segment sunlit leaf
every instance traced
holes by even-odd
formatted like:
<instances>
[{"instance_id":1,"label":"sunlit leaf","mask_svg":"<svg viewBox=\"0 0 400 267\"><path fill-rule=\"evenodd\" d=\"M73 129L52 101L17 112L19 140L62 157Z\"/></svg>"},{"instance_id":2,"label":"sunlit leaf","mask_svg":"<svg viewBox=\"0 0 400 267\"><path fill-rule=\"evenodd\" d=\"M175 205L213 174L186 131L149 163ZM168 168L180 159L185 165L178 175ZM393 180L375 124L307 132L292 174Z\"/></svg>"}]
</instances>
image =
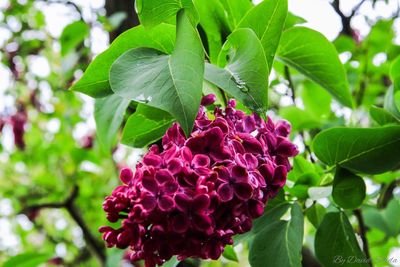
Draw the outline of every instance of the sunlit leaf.
<instances>
[{"instance_id":1,"label":"sunlit leaf","mask_svg":"<svg viewBox=\"0 0 400 267\"><path fill-rule=\"evenodd\" d=\"M268 94L267 90L268 84L268 66L265 59L261 56L264 52L261 44L254 32L249 29L238 29L229 36L227 41L224 45L218 60L220 66L225 68L217 67L211 64L206 64L205 75L205 79L219 87L240 101L246 106L257 112L262 112L266 110L268 102Z\"/></svg>"},{"instance_id":2,"label":"sunlit leaf","mask_svg":"<svg viewBox=\"0 0 400 267\"><path fill-rule=\"evenodd\" d=\"M399 166L400 162L400 135L400 126L386 126L377 128L332 128L321 132L314 138L313 145L314 152L320 160L330 166L339 165L352 171L371 174L376 174L391 170Z\"/></svg>"},{"instance_id":3,"label":"sunlit leaf","mask_svg":"<svg viewBox=\"0 0 400 267\"><path fill-rule=\"evenodd\" d=\"M277 59L281 61L285 64L297 70L312 80L320 85L333 95L339 102L348 107L352 107L352 99L344 68L333 45L319 32L303 27L292 27L285 31L282 35L278 52Z\"/></svg>"},{"instance_id":4,"label":"sunlit leaf","mask_svg":"<svg viewBox=\"0 0 400 267\"><path fill-rule=\"evenodd\" d=\"M153 48L165 53L171 53L174 47L175 33L175 28L173 25L161 24L149 30L149 29L144 30L143 26L135 27L125 32L118 37L114 41L108 49L96 57L87 68L84 74L71 88L71 90L81 92L94 97L103 97L113 93L109 83L109 72L114 61L125 52L132 48L143 47Z\"/></svg>"},{"instance_id":5,"label":"sunlit leaf","mask_svg":"<svg viewBox=\"0 0 400 267\"><path fill-rule=\"evenodd\" d=\"M169 114L163 111L143 104L139 104L137 108L135 113L130 116L125 125L121 142L125 144L130 146L139 148L144 147L160 139L165 133L167 129L172 125L173 119Z\"/></svg>"},{"instance_id":6,"label":"sunlit leaf","mask_svg":"<svg viewBox=\"0 0 400 267\"><path fill-rule=\"evenodd\" d=\"M110 71L110 83L113 91L117 94L127 99L145 103L149 105L163 110L171 114L180 124L186 135L189 135L193 127L194 122L200 103L202 91L204 64L204 54L200 39L196 30L189 21L184 12L182 11L178 14L177 27L177 41L172 55L165 55L153 49L144 48L132 49L125 53L115 61Z\"/></svg>"}]
</instances>

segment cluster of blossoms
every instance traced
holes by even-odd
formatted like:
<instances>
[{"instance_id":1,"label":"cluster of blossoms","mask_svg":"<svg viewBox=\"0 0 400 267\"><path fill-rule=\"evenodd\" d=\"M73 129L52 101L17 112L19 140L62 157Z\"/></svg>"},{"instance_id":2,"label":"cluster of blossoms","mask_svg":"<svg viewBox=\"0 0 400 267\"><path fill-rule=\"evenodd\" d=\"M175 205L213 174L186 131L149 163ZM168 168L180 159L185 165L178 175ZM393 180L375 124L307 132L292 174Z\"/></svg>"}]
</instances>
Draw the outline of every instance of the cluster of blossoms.
<instances>
[{"instance_id":1,"label":"cluster of blossoms","mask_svg":"<svg viewBox=\"0 0 400 267\"><path fill-rule=\"evenodd\" d=\"M213 120L208 117L204 106L212 104L215 100L215 95L209 95L203 98L201 107L196 119L194 129L187 139L180 127L176 122L166 133L162 140L162 149L154 145L136 167L135 174L128 168L121 169L120 178L125 185L119 186L106 199L103 205L110 223L123 219L121 227L117 230L107 226L99 228L108 247L115 246L122 249L130 247L130 261L144 260L147 267L151 267L162 264L174 255L180 260L191 257L218 259L226 246L233 243L232 236L249 231L252 226L252 220L262 215L267 200L275 196L280 188L285 185L287 173L291 168L288 158L298 154L297 147L288 140L290 125L285 121L279 121L276 125L269 119L265 121L255 114L247 115L243 112L235 109L236 104L234 100L230 100L225 110L215 107Z\"/></svg>"}]
</instances>

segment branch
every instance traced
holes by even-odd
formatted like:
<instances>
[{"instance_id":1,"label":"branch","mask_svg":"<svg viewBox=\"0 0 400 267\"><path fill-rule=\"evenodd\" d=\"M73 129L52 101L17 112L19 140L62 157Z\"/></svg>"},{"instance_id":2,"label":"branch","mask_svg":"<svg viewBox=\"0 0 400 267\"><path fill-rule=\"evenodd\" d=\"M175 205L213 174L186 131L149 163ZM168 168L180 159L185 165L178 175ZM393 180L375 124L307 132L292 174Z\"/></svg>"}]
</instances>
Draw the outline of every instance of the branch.
<instances>
[{"instance_id":1,"label":"branch","mask_svg":"<svg viewBox=\"0 0 400 267\"><path fill-rule=\"evenodd\" d=\"M361 210L359 209L357 209L353 211L353 212L356 217L358 221L359 229L359 233L361 238L363 242L363 250L368 260L368 264L372 267L373 266L372 263L370 254L369 249L368 241L366 237L367 228L364 222L364 221Z\"/></svg>"},{"instance_id":2,"label":"branch","mask_svg":"<svg viewBox=\"0 0 400 267\"><path fill-rule=\"evenodd\" d=\"M106 256L104 252L104 248L92 234L90 230L84 221L81 215L76 207L75 208L74 201L75 197L70 197L72 198L67 199L65 207L70 214L71 216L81 229L85 240L96 255L99 259L103 266L106 260ZM74 188L77 196L79 189L76 185Z\"/></svg>"},{"instance_id":3,"label":"branch","mask_svg":"<svg viewBox=\"0 0 400 267\"><path fill-rule=\"evenodd\" d=\"M82 18L82 12L79 6L73 2L72 1L54 0L38 0L49 4L66 4L64 5L70 6L76 10L80 17L81 20Z\"/></svg>"},{"instance_id":4,"label":"branch","mask_svg":"<svg viewBox=\"0 0 400 267\"><path fill-rule=\"evenodd\" d=\"M385 208L389 202L393 197L393 192L396 188L396 187L400 185L400 179L396 180L393 180L391 183L382 185L382 187L381 191L382 191L378 200L378 205L377 203L378 208Z\"/></svg>"},{"instance_id":5,"label":"branch","mask_svg":"<svg viewBox=\"0 0 400 267\"><path fill-rule=\"evenodd\" d=\"M340 16L342 24L342 29L341 33L348 36L352 37L353 35L353 31L351 27L351 22L352 16L347 16L341 11L340 6L340 0L334 0L331 4L337 14Z\"/></svg>"},{"instance_id":6,"label":"branch","mask_svg":"<svg viewBox=\"0 0 400 267\"><path fill-rule=\"evenodd\" d=\"M288 86L291 92L291 96L294 106L296 106L296 101L295 103L296 96L295 91L294 84L292 80L290 72L288 66L285 66L284 69L285 77L287 80L289 84L289 86ZM309 155L310 159L311 163L315 163L315 160L312 155L311 148L306 143L304 132L305 131L299 131L299 133L302 138L305 148Z\"/></svg>"},{"instance_id":7,"label":"branch","mask_svg":"<svg viewBox=\"0 0 400 267\"><path fill-rule=\"evenodd\" d=\"M70 215L77 225L81 228L84 238L88 245L99 260L103 266L106 260L106 256L104 250L104 246L101 245L96 238L91 232L89 228L86 224L80 213L76 207L75 208L74 202L77 197L79 193L79 188L76 184L72 190L69 196L65 200L61 202L49 203L38 204L27 207L20 212L26 214L32 211L36 211L41 209L50 208L64 208L68 211Z\"/></svg>"}]
</instances>

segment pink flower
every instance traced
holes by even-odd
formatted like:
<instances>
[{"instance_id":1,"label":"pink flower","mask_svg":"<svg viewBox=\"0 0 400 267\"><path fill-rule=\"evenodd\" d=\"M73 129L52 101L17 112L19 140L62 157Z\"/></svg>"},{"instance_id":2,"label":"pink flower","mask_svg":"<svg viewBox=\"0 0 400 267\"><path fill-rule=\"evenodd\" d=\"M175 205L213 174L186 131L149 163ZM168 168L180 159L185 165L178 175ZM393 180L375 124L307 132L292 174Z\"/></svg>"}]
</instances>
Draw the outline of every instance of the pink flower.
<instances>
[{"instance_id":1,"label":"pink flower","mask_svg":"<svg viewBox=\"0 0 400 267\"><path fill-rule=\"evenodd\" d=\"M290 124L284 120L275 124L269 119L265 121L255 114L249 115L235 109L236 101L230 100L225 111L217 106L214 111L215 119L209 119L203 106L213 104L216 96L210 95L204 97L191 135L187 138L178 124L174 124L166 133L162 140L162 148L152 146L141 162L137 164L135 174L128 168L122 169L120 178L124 185L118 187L105 200L103 207L110 222L122 221L120 228L114 229L108 226L99 228L108 247L130 248L129 257L132 262L144 259L147 267L153 267L157 264L161 265L175 255L181 260L190 257L218 259L227 245L233 243L232 236L251 230L252 220L262 215L267 200L275 196L285 183L287 173L291 168L288 158L295 156L298 152L296 147L287 138L290 132Z\"/></svg>"}]
</instances>

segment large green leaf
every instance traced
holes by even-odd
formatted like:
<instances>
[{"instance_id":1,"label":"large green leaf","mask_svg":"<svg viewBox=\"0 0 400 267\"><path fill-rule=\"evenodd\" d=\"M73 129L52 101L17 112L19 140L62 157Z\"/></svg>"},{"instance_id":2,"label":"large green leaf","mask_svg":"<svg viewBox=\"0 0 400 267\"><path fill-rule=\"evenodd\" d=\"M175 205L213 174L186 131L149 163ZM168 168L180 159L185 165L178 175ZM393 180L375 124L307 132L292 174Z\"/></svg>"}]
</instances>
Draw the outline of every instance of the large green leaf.
<instances>
[{"instance_id":1,"label":"large green leaf","mask_svg":"<svg viewBox=\"0 0 400 267\"><path fill-rule=\"evenodd\" d=\"M332 196L336 204L345 209L355 209L359 207L363 202L365 198L366 194L366 186L364 181L361 177L354 174L346 170L347 169L338 168L336 172L335 177L333 183L333 187Z\"/></svg>"},{"instance_id":2,"label":"large green leaf","mask_svg":"<svg viewBox=\"0 0 400 267\"><path fill-rule=\"evenodd\" d=\"M205 79L219 87L240 101L246 106L253 110L260 113L266 110L268 103L268 67L265 59L263 49L261 44L254 32L250 29L238 29L229 36L227 41L224 45L218 60L220 66L224 66L224 68L220 68L210 64L206 64L205 75ZM227 63L226 60L227 55L229 59Z\"/></svg>"},{"instance_id":3,"label":"large green leaf","mask_svg":"<svg viewBox=\"0 0 400 267\"><path fill-rule=\"evenodd\" d=\"M125 52L130 49L140 47L147 47L156 49L166 53L171 53L174 47L175 33L175 28L173 25L161 24L151 29L144 29L143 26L138 26L127 31L117 37L108 49L96 57L87 68L84 74L71 88L71 90L78 91L94 97L103 97L113 93L109 83L109 74L112 63Z\"/></svg>"},{"instance_id":4,"label":"large green leaf","mask_svg":"<svg viewBox=\"0 0 400 267\"><path fill-rule=\"evenodd\" d=\"M254 221L251 231L246 233L234 236L234 241L235 245L242 242L246 240L251 242L255 236L257 236L264 228L264 227L277 221L286 213L291 206L291 204L287 202L280 202L276 204L272 202L277 200L277 197L273 200L268 202L263 215L255 220Z\"/></svg>"},{"instance_id":5,"label":"large green leaf","mask_svg":"<svg viewBox=\"0 0 400 267\"><path fill-rule=\"evenodd\" d=\"M260 40L264 49L269 69L271 70L274 57L280 41L282 32L285 26L285 22L288 11L288 4L287 0L265 0L250 10L239 24L237 28L252 28Z\"/></svg>"},{"instance_id":6,"label":"large green leaf","mask_svg":"<svg viewBox=\"0 0 400 267\"><path fill-rule=\"evenodd\" d=\"M400 126L386 126L375 128L331 128L320 133L314 138L313 145L313 149L317 157L323 162L330 166L339 165L352 171L370 174L376 174L391 170L399 166L400 162Z\"/></svg>"},{"instance_id":7,"label":"large green leaf","mask_svg":"<svg viewBox=\"0 0 400 267\"><path fill-rule=\"evenodd\" d=\"M390 112L382 108L376 107L377 106L372 106L369 111L371 118L377 123L382 126L387 124L400 123L400 121L393 116Z\"/></svg>"},{"instance_id":8,"label":"large green leaf","mask_svg":"<svg viewBox=\"0 0 400 267\"><path fill-rule=\"evenodd\" d=\"M96 132L101 145L105 150L109 150L113 143L116 135L121 124L126 110L130 102L130 100L122 98L118 95L112 95L104 98L99 98L95 100L95 111L94 116L95 118L97 131Z\"/></svg>"},{"instance_id":9,"label":"large green leaf","mask_svg":"<svg viewBox=\"0 0 400 267\"><path fill-rule=\"evenodd\" d=\"M178 13L177 20L177 33L176 44L172 55L166 55L152 49L140 48L130 50L117 59L111 67L110 76L110 83L113 91L117 94L125 98L145 103L149 105L163 110L169 113L177 119L185 133L189 135L193 127L194 121L198 111L200 103L202 91L204 66L204 54L202 44L197 32L186 16L183 10Z\"/></svg>"},{"instance_id":10,"label":"large green leaf","mask_svg":"<svg viewBox=\"0 0 400 267\"><path fill-rule=\"evenodd\" d=\"M225 9L228 16L228 20L232 31L233 30L234 30L245 15L253 6L251 1L245 0L219 0L223 5Z\"/></svg>"},{"instance_id":11,"label":"large green leaf","mask_svg":"<svg viewBox=\"0 0 400 267\"><path fill-rule=\"evenodd\" d=\"M339 102L348 107L352 107L352 99L346 76L345 70L332 43L329 42L323 35L316 31L303 27L292 27L285 31L282 35L278 52L277 59L289 66L297 70L330 92Z\"/></svg>"},{"instance_id":12,"label":"large green leaf","mask_svg":"<svg viewBox=\"0 0 400 267\"><path fill-rule=\"evenodd\" d=\"M143 104L139 104L137 108L135 113L130 116L124 128L121 142L125 144L130 146L139 148L144 147L158 140L162 137L173 122L173 118L167 113L159 109L154 108Z\"/></svg>"},{"instance_id":13,"label":"large green leaf","mask_svg":"<svg viewBox=\"0 0 400 267\"><path fill-rule=\"evenodd\" d=\"M358 266L359 267L366 267L368 266L366 257L361 250L356 239L353 229L345 213L341 212L332 212L326 214L322 222L318 228L315 238L315 253L320 262L326 267L336 267L340 265L348 267ZM351 259L357 259L357 262L351 261Z\"/></svg>"},{"instance_id":14,"label":"large green leaf","mask_svg":"<svg viewBox=\"0 0 400 267\"><path fill-rule=\"evenodd\" d=\"M271 266L290 267L294 267L301 266L301 252L302 248L304 220L302 211L299 205L296 203L291 206L290 219L288 220L280 220L264 225L263 229L255 236L253 241L251 242L249 254L249 261L252 267L267 267Z\"/></svg>"},{"instance_id":15,"label":"large green leaf","mask_svg":"<svg viewBox=\"0 0 400 267\"><path fill-rule=\"evenodd\" d=\"M400 234L400 199L395 198L390 201L385 209L379 210L374 207L367 207L363 208L363 213L366 225L372 228L378 229L384 232L389 236L393 236L394 237Z\"/></svg>"},{"instance_id":16,"label":"large green leaf","mask_svg":"<svg viewBox=\"0 0 400 267\"><path fill-rule=\"evenodd\" d=\"M194 2L200 16L200 24L206 35L210 61L212 63L217 63L218 55L224 42L223 37L228 35L230 31L224 8L223 7L219 0L195 0Z\"/></svg>"},{"instance_id":17,"label":"large green leaf","mask_svg":"<svg viewBox=\"0 0 400 267\"><path fill-rule=\"evenodd\" d=\"M312 113L316 118L327 119L331 113L331 102L332 98L330 94L317 84L308 80L303 82L300 94L306 111Z\"/></svg>"},{"instance_id":18,"label":"large green leaf","mask_svg":"<svg viewBox=\"0 0 400 267\"><path fill-rule=\"evenodd\" d=\"M7 260L7 261L3 263L2 267L36 267L47 262L51 257L51 255L49 254L40 253L36 252L29 252L21 254L12 257Z\"/></svg>"},{"instance_id":19,"label":"large green leaf","mask_svg":"<svg viewBox=\"0 0 400 267\"><path fill-rule=\"evenodd\" d=\"M188 17L194 25L197 24L199 18L196 10L193 4L192 0L165 0L161 1L157 0L136 0L135 2L136 10L138 14L141 24L147 27L153 27L163 22L166 22L177 14L180 9L185 9Z\"/></svg>"},{"instance_id":20,"label":"large green leaf","mask_svg":"<svg viewBox=\"0 0 400 267\"><path fill-rule=\"evenodd\" d=\"M81 21L77 21L68 25L64 28L62 33L60 37L61 51L61 55L64 56L73 50L80 44L81 44L88 35L89 33L89 27L85 22Z\"/></svg>"}]
</instances>

